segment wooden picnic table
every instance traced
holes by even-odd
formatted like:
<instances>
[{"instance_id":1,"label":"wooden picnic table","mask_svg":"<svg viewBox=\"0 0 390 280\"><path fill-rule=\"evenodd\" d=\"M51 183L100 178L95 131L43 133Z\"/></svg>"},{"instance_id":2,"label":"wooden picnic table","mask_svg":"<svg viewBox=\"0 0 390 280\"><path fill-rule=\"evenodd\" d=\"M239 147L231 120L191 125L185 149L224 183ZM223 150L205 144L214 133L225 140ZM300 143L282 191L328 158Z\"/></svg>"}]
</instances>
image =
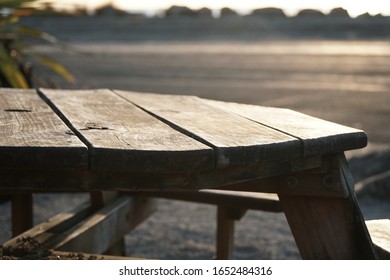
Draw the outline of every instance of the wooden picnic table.
<instances>
[{"instance_id":1,"label":"wooden picnic table","mask_svg":"<svg viewBox=\"0 0 390 280\"><path fill-rule=\"evenodd\" d=\"M95 90L56 90L50 89L28 90L0 89L0 193L15 195L13 224L17 235L31 225L23 219L31 203L28 194L36 192L57 192L78 191L102 194L117 192L180 196L203 194L208 188L212 199L213 192L230 191L230 204L239 203L241 193L272 193L277 194L302 257L308 259L368 259L377 258L372 243L355 197L352 179L343 152L347 150L362 148L368 143L363 131L322 120L287 109L232 103L202 99L194 96L167 95L103 89ZM106 196L98 196L102 205Z\"/></svg>"}]
</instances>

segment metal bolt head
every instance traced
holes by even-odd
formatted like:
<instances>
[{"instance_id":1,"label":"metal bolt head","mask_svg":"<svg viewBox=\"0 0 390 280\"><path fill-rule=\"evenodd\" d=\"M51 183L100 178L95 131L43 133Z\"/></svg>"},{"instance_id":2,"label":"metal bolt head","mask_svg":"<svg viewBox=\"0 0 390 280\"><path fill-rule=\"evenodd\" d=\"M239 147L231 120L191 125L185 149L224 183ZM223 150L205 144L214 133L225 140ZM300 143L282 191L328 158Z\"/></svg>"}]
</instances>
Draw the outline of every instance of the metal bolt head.
<instances>
[{"instance_id":1,"label":"metal bolt head","mask_svg":"<svg viewBox=\"0 0 390 280\"><path fill-rule=\"evenodd\" d=\"M328 189L332 188L334 186L335 182L335 181L332 175L327 175L323 177L322 182L323 186Z\"/></svg>"}]
</instances>

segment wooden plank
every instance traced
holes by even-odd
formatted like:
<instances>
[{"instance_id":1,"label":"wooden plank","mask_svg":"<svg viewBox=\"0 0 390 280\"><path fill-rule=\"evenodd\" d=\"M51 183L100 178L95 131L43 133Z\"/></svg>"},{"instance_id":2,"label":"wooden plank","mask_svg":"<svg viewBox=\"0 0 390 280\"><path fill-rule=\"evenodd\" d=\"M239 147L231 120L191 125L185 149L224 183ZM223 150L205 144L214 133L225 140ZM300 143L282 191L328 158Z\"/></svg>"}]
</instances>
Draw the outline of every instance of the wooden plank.
<instances>
[{"instance_id":1,"label":"wooden plank","mask_svg":"<svg viewBox=\"0 0 390 280\"><path fill-rule=\"evenodd\" d=\"M367 254L362 249L362 244L356 239L355 227L352 220L354 216L352 212L353 210L348 204L348 199L338 198L308 197L310 196L294 196L280 195L279 197L292 232L300 252L303 259L371 259L375 257L373 253Z\"/></svg>"},{"instance_id":2,"label":"wooden plank","mask_svg":"<svg viewBox=\"0 0 390 280\"><path fill-rule=\"evenodd\" d=\"M53 250L58 251L77 252L100 254L104 252L127 232L135 227L144 220L154 211L155 207L154 201L140 197L134 198L127 196L122 196L103 208L95 212L91 212L91 207L87 204L81 205L72 210L59 214L12 239L4 243L3 250L4 256L26 259L46 258L48 255L52 255Z\"/></svg>"},{"instance_id":3,"label":"wooden plank","mask_svg":"<svg viewBox=\"0 0 390 280\"><path fill-rule=\"evenodd\" d=\"M302 141L303 149L303 156L318 155L341 152L348 150L361 148L367 146L367 136L363 131L338 124L313 117L288 109L267 107L244 104L232 103L202 99L205 103L219 109L234 113L241 116L273 128L298 138Z\"/></svg>"},{"instance_id":4,"label":"wooden plank","mask_svg":"<svg viewBox=\"0 0 390 280\"><path fill-rule=\"evenodd\" d=\"M137 196L138 197L121 196L121 197L68 230L58 239L62 239L54 247L55 250L64 251L70 251L81 252L96 254L101 254L107 251L114 244L128 232L133 229L139 224L151 215L154 211L156 206L155 201Z\"/></svg>"},{"instance_id":5,"label":"wooden plank","mask_svg":"<svg viewBox=\"0 0 390 280\"><path fill-rule=\"evenodd\" d=\"M60 235L69 228L81 221L91 214L91 210L89 204L82 204L71 210L61 213L38 225L28 230L4 243L3 250L3 255L13 258L20 258L24 259L33 258L40 258L47 253L48 250L51 249Z\"/></svg>"},{"instance_id":6,"label":"wooden plank","mask_svg":"<svg viewBox=\"0 0 390 280\"><path fill-rule=\"evenodd\" d=\"M145 258L128 257L120 256L108 255L94 254L90 254L82 252L74 252L54 251L50 251L48 255L47 255L42 259L47 260L145 260Z\"/></svg>"},{"instance_id":7,"label":"wooden plank","mask_svg":"<svg viewBox=\"0 0 390 280\"><path fill-rule=\"evenodd\" d=\"M199 172L163 173L156 173L151 176L150 173L134 172L136 173L95 170L50 170L20 169L0 170L0 189L3 192L12 193L16 191L126 191L138 191L142 190L155 191L162 191L195 190L209 188L218 188L237 183L242 183L259 178L288 174L304 170L317 168L321 166L321 161L310 159L303 159L293 162L288 161L278 162L264 162L254 166L236 167ZM265 183L261 185L269 191L273 192L277 191ZM254 189L260 192L264 189ZM240 185L239 190L246 190L241 187ZM250 186L249 191L254 186Z\"/></svg>"},{"instance_id":8,"label":"wooden plank","mask_svg":"<svg viewBox=\"0 0 390 280\"><path fill-rule=\"evenodd\" d=\"M99 210L100 209L114 201L118 198L120 194L119 192L103 191L92 191L94 192L90 192L90 194L91 208L95 211ZM125 240L124 236L123 236L104 253L108 255L113 255L124 256L126 252Z\"/></svg>"},{"instance_id":9,"label":"wooden plank","mask_svg":"<svg viewBox=\"0 0 390 280\"><path fill-rule=\"evenodd\" d=\"M73 168L86 167L88 163L86 146L78 139L51 109L37 94L34 90L22 90L0 89L0 168L10 168L14 167L21 168Z\"/></svg>"},{"instance_id":10,"label":"wooden plank","mask_svg":"<svg viewBox=\"0 0 390 280\"><path fill-rule=\"evenodd\" d=\"M356 199L354 195L353 184L348 180L349 176L345 175L348 171L340 159L340 171L337 176L342 180L351 194L346 198L319 197L295 195L279 195L282 206L301 255L305 259L376 259L377 256L375 252Z\"/></svg>"},{"instance_id":11,"label":"wooden plank","mask_svg":"<svg viewBox=\"0 0 390 280\"><path fill-rule=\"evenodd\" d=\"M90 157L90 164L92 169L111 169L128 171L157 172L167 172L211 169L214 165L213 153L211 148L175 130L112 92L108 90L76 90L72 91L41 89L42 93L49 103L55 109L65 122L72 126L76 134L80 136L89 147Z\"/></svg>"},{"instance_id":12,"label":"wooden plank","mask_svg":"<svg viewBox=\"0 0 390 280\"><path fill-rule=\"evenodd\" d=\"M380 258L389 260L390 258L390 220L388 219L379 219L377 220L370 220L366 221L366 224L368 228L371 237L375 246L375 248Z\"/></svg>"},{"instance_id":13,"label":"wooden plank","mask_svg":"<svg viewBox=\"0 0 390 280\"><path fill-rule=\"evenodd\" d=\"M314 172L303 172L257 179L245 182L223 186L219 189L230 190L240 190L248 192L258 192L275 193L287 195L297 195L325 197L340 197L347 198L350 194L339 179L330 173Z\"/></svg>"},{"instance_id":14,"label":"wooden plank","mask_svg":"<svg viewBox=\"0 0 390 280\"><path fill-rule=\"evenodd\" d=\"M231 207L233 206L238 208L274 212L282 212L282 209L276 194L235 191L214 190L202 190L198 191L193 191L171 192L167 191L161 192L151 192L149 191L140 193L143 195L155 197L201 203L210 204L227 207Z\"/></svg>"},{"instance_id":15,"label":"wooden plank","mask_svg":"<svg viewBox=\"0 0 390 280\"><path fill-rule=\"evenodd\" d=\"M199 98L192 96L180 96L140 93L120 91L114 91L119 95L147 111L155 115L181 131L213 147L216 155L216 165L220 168L226 167L231 165L256 164L262 161L267 161L297 158L300 154L300 141L297 139L236 115L217 109L206 104Z\"/></svg>"}]
</instances>

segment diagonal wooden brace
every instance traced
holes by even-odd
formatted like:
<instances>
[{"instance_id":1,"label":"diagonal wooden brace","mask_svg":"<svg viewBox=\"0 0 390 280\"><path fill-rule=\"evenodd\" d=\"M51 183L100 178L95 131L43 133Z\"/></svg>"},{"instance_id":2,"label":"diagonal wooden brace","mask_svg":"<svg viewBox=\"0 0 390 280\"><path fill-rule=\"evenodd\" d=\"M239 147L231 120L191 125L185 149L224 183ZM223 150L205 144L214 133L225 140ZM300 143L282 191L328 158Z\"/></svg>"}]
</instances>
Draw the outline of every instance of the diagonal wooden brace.
<instances>
[{"instance_id":1,"label":"diagonal wooden brace","mask_svg":"<svg viewBox=\"0 0 390 280\"><path fill-rule=\"evenodd\" d=\"M278 194L292 232L303 259L377 259L375 251L356 198L354 192L352 179L344 155L335 155L333 160L337 162L338 169L333 169L332 173L349 193L348 197L313 197L302 195L287 195L282 193Z\"/></svg>"}]
</instances>

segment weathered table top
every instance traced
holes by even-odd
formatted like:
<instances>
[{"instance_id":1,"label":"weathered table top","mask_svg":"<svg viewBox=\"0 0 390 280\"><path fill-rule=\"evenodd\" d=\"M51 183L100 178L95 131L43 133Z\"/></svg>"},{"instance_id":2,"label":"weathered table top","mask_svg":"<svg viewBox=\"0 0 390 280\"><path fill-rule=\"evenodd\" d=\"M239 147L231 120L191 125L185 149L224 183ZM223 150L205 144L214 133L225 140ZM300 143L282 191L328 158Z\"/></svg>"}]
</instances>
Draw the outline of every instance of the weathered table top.
<instances>
[{"instance_id":1,"label":"weathered table top","mask_svg":"<svg viewBox=\"0 0 390 280\"><path fill-rule=\"evenodd\" d=\"M65 178L68 172L84 172L86 179L79 183L80 189L111 188L96 185L96 180L106 181L101 176L109 177L116 172L135 174L132 178L140 187L148 188L155 184L150 174L176 174L172 176L156 177L162 182L158 188L206 187L210 184L220 185L258 177L315 167L321 156L364 147L367 141L365 132L308 116L291 110L208 100L192 96L178 96L131 92L104 89L98 90L22 90L0 89L0 167L11 172L42 170L47 174L61 170ZM212 183L207 183L206 174L214 173ZM223 178L224 170L232 173L231 178ZM4 182L0 188L10 187L11 183ZM26 189L26 183L13 184ZM116 187L121 189L123 184L119 183Z\"/></svg>"},{"instance_id":2,"label":"weathered table top","mask_svg":"<svg viewBox=\"0 0 390 280\"><path fill-rule=\"evenodd\" d=\"M308 116L291 110L213 101L190 96L176 96L108 90L20 90L0 89L0 193L36 192L41 191L176 191L212 188L239 191L264 192L277 193L297 244L303 258L376 258L373 246L354 194L353 183L342 151L364 147L368 141L364 132Z\"/></svg>"}]
</instances>

